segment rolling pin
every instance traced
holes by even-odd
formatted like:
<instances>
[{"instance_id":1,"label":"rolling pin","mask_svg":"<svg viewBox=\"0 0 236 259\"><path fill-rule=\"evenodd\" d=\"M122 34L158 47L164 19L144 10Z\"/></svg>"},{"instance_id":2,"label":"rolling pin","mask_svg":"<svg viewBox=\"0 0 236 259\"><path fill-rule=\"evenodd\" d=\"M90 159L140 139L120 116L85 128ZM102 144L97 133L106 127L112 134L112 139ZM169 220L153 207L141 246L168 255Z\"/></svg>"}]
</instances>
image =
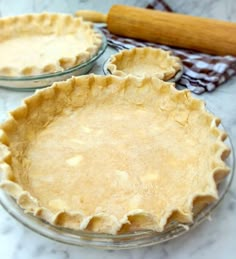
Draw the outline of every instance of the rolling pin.
<instances>
[{"instance_id":1,"label":"rolling pin","mask_svg":"<svg viewBox=\"0 0 236 259\"><path fill-rule=\"evenodd\" d=\"M122 36L166 45L200 51L201 52L219 55L232 55L236 56L236 23L207 18L198 17L187 15L154 10L135 7L122 5L113 5L107 15L92 11L80 11L76 12L76 16L83 16L85 20L89 20L95 22L106 22L109 30L111 33Z\"/></svg>"}]
</instances>

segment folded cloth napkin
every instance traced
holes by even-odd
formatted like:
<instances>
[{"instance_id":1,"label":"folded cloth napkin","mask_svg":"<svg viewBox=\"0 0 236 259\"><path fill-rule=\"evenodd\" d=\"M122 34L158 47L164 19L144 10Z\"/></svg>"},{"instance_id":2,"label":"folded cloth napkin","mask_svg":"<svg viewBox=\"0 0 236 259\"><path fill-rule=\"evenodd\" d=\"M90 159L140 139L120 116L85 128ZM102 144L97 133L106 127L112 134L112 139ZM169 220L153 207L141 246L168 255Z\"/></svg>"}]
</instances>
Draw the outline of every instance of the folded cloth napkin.
<instances>
[{"instance_id":1,"label":"folded cloth napkin","mask_svg":"<svg viewBox=\"0 0 236 259\"><path fill-rule=\"evenodd\" d=\"M181 78L177 83L187 88L191 91L197 94L200 94L206 91L213 91L217 87L225 82L230 78L236 75L236 57L230 56L215 56L201 53L184 49L176 48L171 47L154 43L147 42L121 37L110 33L107 29L107 27L102 27L102 30L106 36L108 40L108 45L112 46L119 50L132 48L135 47L142 47L147 46L154 47L158 47L163 49L172 51L174 55L178 56L182 60L184 67L184 72ZM172 9L162 0L155 0L146 6L146 8L155 9L172 12Z\"/></svg>"}]
</instances>

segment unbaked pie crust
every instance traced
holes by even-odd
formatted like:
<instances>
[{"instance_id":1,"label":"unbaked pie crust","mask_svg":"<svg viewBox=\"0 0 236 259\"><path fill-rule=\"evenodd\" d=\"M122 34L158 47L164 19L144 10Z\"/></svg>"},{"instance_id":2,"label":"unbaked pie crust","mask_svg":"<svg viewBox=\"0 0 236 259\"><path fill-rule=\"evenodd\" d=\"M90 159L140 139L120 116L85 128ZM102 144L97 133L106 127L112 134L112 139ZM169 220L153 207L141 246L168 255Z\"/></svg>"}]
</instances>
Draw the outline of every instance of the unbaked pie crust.
<instances>
[{"instance_id":1,"label":"unbaked pie crust","mask_svg":"<svg viewBox=\"0 0 236 259\"><path fill-rule=\"evenodd\" d=\"M156 77L165 81L169 80L175 76L177 72L181 70L182 67L180 59L177 57L172 55L170 51L166 51L158 48L146 47L142 47L144 48L138 47L140 48L134 48L127 50L123 50L112 56L107 65L108 71L113 75L119 76L124 77L122 76L132 75L140 77L151 76Z\"/></svg>"},{"instance_id":2,"label":"unbaked pie crust","mask_svg":"<svg viewBox=\"0 0 236 259\"><path fill-rule=\"evenodd\" d=\"M5 76L26 76L37 75L56 72L64 70L80 64L88 60L96 54L102 43L101 35L93 29L92 23L85 22L80 18L76 18L70 15L64 14L42 13L44 14L30 14L0 19L0 32L1 36L0 47L0 75Z\"/></svg>"},{"instance_id":3,"label":"unbaked pie crust","mask_svg":"<svg viewBox=\"0 0 236 259\"><path fill-rule=\"evenodd\" d=\"M2 176L1 188L10 194L25 211L43 219L54 225L79 230L115 234L144 229L149 229L160 232L164 231L166 224L173 221L188 223L193 220L193 212L199 205L218 199L217 184L228 174L229 170L224 161L231 152L223 142L227 135L217 127L220 120L205 110L204 102L192 97L189 91L177 91L172 84L155 78L148 78L101 76L89 75L70 79L64 82L54 83L52 87L39 91L25 100L21 106L10 113L10 118L0 126L0 161Z\"/></svg>"}]
</instances>

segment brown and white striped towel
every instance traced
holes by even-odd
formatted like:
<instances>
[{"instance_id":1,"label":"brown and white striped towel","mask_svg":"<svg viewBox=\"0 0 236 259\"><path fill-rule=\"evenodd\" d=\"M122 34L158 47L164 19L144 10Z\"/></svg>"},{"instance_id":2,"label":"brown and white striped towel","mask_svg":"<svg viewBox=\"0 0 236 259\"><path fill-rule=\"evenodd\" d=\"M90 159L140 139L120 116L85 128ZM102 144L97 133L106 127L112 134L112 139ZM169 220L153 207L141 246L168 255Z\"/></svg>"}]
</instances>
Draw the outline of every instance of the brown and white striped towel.
<instances>
[{"instance_id":1,"label":"brown and white striped towel","mask_svg":"<svg viewBox=\"0 0 236 259\"><path fill-rule=\"evenodd\" d=\"M106 36L108 40L108 45L112 46L119 50L132 48L135 47L145 47L143 46L159 47L165 50L169 50L173 52L173 54L181 58L184 66L184 72L181 78L177 83L187 88L191 91L197 94L200 94L206 91L210 92L236 74L236 57L230 56L215 56L201 53L184 49L176 48L171 47L154 43L146 42L122 37L112 34L108 31L106 27L102 27L102 30ZM163 0L155 0L150 4L145 7L151 9L156 9L166 11L173 11Z\"/></svg>"}]
</instances>

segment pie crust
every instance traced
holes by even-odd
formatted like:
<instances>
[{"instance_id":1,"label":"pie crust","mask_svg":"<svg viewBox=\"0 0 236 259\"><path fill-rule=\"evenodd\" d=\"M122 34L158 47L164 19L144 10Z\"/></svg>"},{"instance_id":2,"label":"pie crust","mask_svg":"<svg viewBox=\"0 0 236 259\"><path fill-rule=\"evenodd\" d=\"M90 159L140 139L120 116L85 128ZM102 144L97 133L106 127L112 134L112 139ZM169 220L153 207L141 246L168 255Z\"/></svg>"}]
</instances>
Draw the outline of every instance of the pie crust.
<instances>
[{"instance_id":1,"label":"pie crust","mask_svg":"<svg viewBox=\"0 0 236 259\"><path fill-rule=\"evenodd\" d=\"M141 79L136 77L97 76L92 74L87 76L75 77L64 82L54 83L51 87L38 91L30 97L25 99L22 105L10 113L10 118L0 127L0 163L2 174L1 188L14 197L25 212L44 219L51 224L72 229L104 233L116 234L144 229L149 229L159 232L164 231L167 224L173 221L188 223L193 220L193 212L204 204L218 199L217 184L230 172L224 161L231 151L223 142L228 135L217 127L221 121L206 110L203 102L192 97L188 90L177 91L173 84L154 78Z\"/></svg>"},{"instance_id":2,"label":"pie crust","mask_svg":"<svg viewBox=\"0 0 236 259\"><path fill-rule=\"evenodd\" d=\"M180 59L177 57L172 55L170 51L165 51L161 49L157 48L147 47L141 48L134 48L127 50L123 50L118 53L113 55L107 64L107 68L110 73L114 75L121 76L121 77L126 76L130 74L139 77L152 76L156 77L165 81L169 80L174 77L177 73L182 67Z\"/></svg>"},{"instance_id":3,"label":"pie crust","mask_svg":"<svg viewBox=\"0 0 236 259\"><path fill-rule=\"evenodd\" d=\"M0 29L1 36L0 49L0 75L5 76L26 76L37 75L56 72L64 70L80 64L88 60L96 54L102 43L101 35L93 29L93 23L85 22L80 18L76 18L70 15L64 14L43 13L41 14L30 14L0 19Z\"/></svg>"}]
</instances>

